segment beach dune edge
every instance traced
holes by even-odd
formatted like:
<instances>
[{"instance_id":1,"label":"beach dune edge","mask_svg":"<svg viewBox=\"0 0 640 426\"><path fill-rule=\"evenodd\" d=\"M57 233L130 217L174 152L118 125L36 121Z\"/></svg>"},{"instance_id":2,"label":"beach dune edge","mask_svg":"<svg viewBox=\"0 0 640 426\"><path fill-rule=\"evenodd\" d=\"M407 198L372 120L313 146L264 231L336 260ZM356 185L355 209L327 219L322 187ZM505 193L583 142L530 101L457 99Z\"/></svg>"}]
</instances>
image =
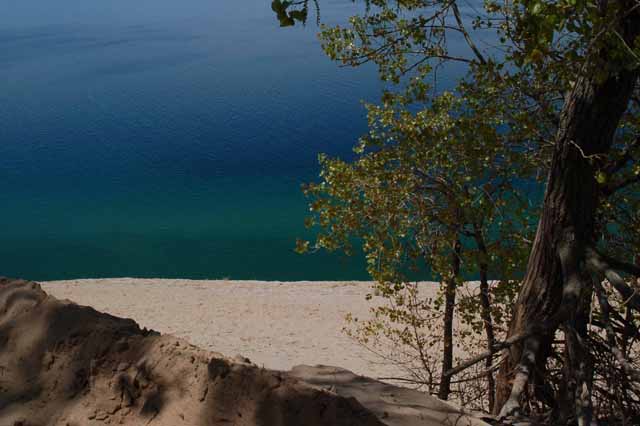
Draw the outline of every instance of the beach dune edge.
<instances>
[{"instance_id":1,"label":"beach dune edge","mask_svg":"<svg viewBox=\"0 0 640 426\"><path fill-rule=\"evenodd\" d=\"M479 426L488 425L479 417L438 399L413 390L399 388L357 375L338 367L316 366L299 366L287 372L270 370L256 366L244 357L229 358L197 347L180 338L142 328L133 320L118 317L48 295L39 284L29 281L0 278L0 367L2 374L0 385L0 424L18 426L75 426L112 424L133 425L150 424L163 426L198 425L339 426L344 425L361 426L425 426L451 424L452 419L458 425Z\"/></svg>"}]
</instances>

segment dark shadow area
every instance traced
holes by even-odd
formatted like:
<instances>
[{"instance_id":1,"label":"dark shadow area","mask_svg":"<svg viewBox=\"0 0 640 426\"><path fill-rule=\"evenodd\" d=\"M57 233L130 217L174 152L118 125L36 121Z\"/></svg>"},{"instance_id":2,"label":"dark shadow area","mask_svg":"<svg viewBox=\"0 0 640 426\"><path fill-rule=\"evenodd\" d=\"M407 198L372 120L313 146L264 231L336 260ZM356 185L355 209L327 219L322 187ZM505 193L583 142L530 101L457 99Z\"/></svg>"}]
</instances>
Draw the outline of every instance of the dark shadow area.
<instances>
[{"instance_id":1,"label":"dark shadow area","mask_svg":"<svg viewBox=\"0 0 640 426\"><path fill-rule=\"evenodd\" d=\"M238 425L279 426L359 426L384 426L380 420L353 398L346 398L306 384L290 377L285 373L266 370L253 365L241 364L232 364L228 369L220 370L219 361L215 361L218 367L209 370L217 372L210 377L209 390L205 403L206 407L203 413L201 425L233 424Z\"/></svg>"},{"instance_id":2,"label":"dark shadow area","mask_svg":"<svg viewBox=\"0 0 640 426\"><path fill-rule=\"evenodd\" d=\"M133 364L148 352L159 334L141 329L133 320L119 318L48 296L37 284L0 278L0 363L2 374L0 381L0 424L30 426L75 423L71 420L61 421L68 409L76 409L81 400L85 406L79 424L105 420L125 408L131 411L138 407L141 417L155 416L163 408L165 383L154 381L144 369L144 363ZM179 388L182 384L177 381L171 385Z\"/></svg>"}]
</instances>

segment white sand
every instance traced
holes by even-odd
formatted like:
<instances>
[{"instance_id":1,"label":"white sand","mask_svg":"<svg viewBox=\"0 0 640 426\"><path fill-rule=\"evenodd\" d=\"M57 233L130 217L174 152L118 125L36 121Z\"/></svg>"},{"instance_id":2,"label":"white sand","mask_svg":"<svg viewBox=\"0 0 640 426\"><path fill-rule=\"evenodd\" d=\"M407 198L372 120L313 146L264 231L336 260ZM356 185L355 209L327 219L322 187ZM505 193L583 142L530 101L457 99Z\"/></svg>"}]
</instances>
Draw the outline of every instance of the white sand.
<instances>
[{"instance_id":1,"label":"white sand","mask_svg":"<svg viewBox=\"0 0 640 426\"><path fill-rule=\"evenodd\" d=\"M371 291L370 282L274 282L213 280L209 281L120 278L46 282L41 284L46 292L58 298L67 299L115 315L134 319L142 326L183 338L198 346L232 357L238 354L248 357L253 363L273 369L289 369L300 364L318 364L339 366L370 377L395 376L398 372L393 366L381 364L377 357L344 334L345 318L348 312L360 318L367 318L372 304L364 296ZM428 285L424 288L436 290L437 286Z\"/></svg>"}]
</instances>

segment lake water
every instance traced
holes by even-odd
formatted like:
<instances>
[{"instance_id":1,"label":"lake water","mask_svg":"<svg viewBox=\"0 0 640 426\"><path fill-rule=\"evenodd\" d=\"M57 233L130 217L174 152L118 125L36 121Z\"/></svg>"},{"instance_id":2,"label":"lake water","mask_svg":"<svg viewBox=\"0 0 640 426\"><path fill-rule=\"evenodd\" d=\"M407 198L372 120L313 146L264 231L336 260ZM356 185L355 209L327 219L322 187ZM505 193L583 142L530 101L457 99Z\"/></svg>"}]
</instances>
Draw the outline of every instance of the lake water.
<instances>
[{"instance_id":1,"label":"lake water","mask_svg":"<svg viewBox=\"0 0 640 426\"><path fill-rule=\"evenodd\" d=\"M317 154L321 152L348 157L355 140L368 129L361 100L376 101L380 88L374 68L345 69L330 61L320 49L313 7L306 26L280 28L269 0L0 0L0 274L38 280L122 276L290 280L367 279L362 259L322 253L303 257L294 253L295 238L309 235L302 224L308 208L299 185L318 176ZM342 22L362 9L348 0L322 0L322 21L329 24Z\"/></svg>"},{"instance_id":2,"label":"lake water","mask_svg":"<svg viewBox=\"0 0 640 426\"><path fill-rule=\"evenodd\" d=\"M58 0L0 0L0 274L39 280L115 276L302 280L307 279L367 279L361 260L332 255L299 256L293 252L296 237L308 235L302 223L307 210L299 185L316 177L318 152L347 156L357 137L367 130L361 99L376 100L379 90L374 69L342 69L323 55L317 38L314 11L310 9L309 24L281 29L268 0ZM351 1L323 1L321 13L324 22L341 22L359 10Z\"/></svg>"}]
</instances>

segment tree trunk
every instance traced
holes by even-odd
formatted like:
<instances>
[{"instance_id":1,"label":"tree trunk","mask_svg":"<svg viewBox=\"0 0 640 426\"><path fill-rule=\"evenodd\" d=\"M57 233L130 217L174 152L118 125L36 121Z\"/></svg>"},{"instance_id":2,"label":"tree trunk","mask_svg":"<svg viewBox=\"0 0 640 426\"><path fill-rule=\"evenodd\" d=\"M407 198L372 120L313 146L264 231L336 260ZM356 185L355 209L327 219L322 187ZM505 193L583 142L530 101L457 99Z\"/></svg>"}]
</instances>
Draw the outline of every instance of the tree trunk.
<instances>
[{"instance_id":1,"label":"tree trunk","mask_svg":"<svg viewBox=\"0 0 640 426\"><path fill-rule=\"evenodd\" d=\"M565 382L569 384L567 395L575 407L574 412L578 426L590 426L593 413L591 397L593 381L593 361L591 352L588 346L588 330L587 326L591 312L592 291L590 286L585 289L572 317L567 322L565 329L565 355L566 359L565 368ZM587 283L591 278L587 276L583 278Z\"/></svg>"},{"instance_id":2,"label":"tree trunk","mask_svg":"<svg viewBox=\"0 0 640 426\"><path fill-rule=\"evenodd\" d=\"M460 274L460 258L461 246L460 241L455 241L451 259L451 276L446 280L445 297L445 309L443 321L443 348L442 371L438 394L439 399L447 400L450 393L451 376L445 376L444 373L453 367L453 326L455 303L457 282Z\"/></svg>"},{"instance_id":3,"label":"tree trunk","mask_svg":"<svg viewBox=\"0 0 640 426\"><path fill-rule=\"evenodd\" d=\"M491 302L489 293L488 270L488 253L482 232L480 228L476 226L474 230L475 238L480 254L481 258L479 262L480 278L480 291L481 317L484 326L486 337L487 348L490 352L495 344L495 337L491 313ZM489 407L489 411L493 411L495 404L495 382L492 370L490 370L493 364L493 357L487 357L485 364L487 371L487 390Z\"/></svg>"},{"instance_id":4,"label":"tree trunk","mask_svg":"<svg viewBox=\"0 0 640 426\"><path fill-rule=\"evenodd\" d=\"M508 358L502 365L498 375L496 403L494 411L504 415L519 407L519 395L524 391L527 380L535 385L536 393L543 390L542 386L546 361L558 323L566 320L571 313L563 311L562 307L575 305L576 293L572 293L563 274L559 252L562 247L585 247L593 242L595 213L598 205L599 189L595 177L595 163L610 150L618 123L627 107L637 76L636 72L624 71L599 82L592 76L580 76L565 99L547 183L542 212L522 287L515 306L507 337L522 333L533 325L546 325L547 329L541 330L522 342L511 347Z\"/></svg>"}]
</instances>

